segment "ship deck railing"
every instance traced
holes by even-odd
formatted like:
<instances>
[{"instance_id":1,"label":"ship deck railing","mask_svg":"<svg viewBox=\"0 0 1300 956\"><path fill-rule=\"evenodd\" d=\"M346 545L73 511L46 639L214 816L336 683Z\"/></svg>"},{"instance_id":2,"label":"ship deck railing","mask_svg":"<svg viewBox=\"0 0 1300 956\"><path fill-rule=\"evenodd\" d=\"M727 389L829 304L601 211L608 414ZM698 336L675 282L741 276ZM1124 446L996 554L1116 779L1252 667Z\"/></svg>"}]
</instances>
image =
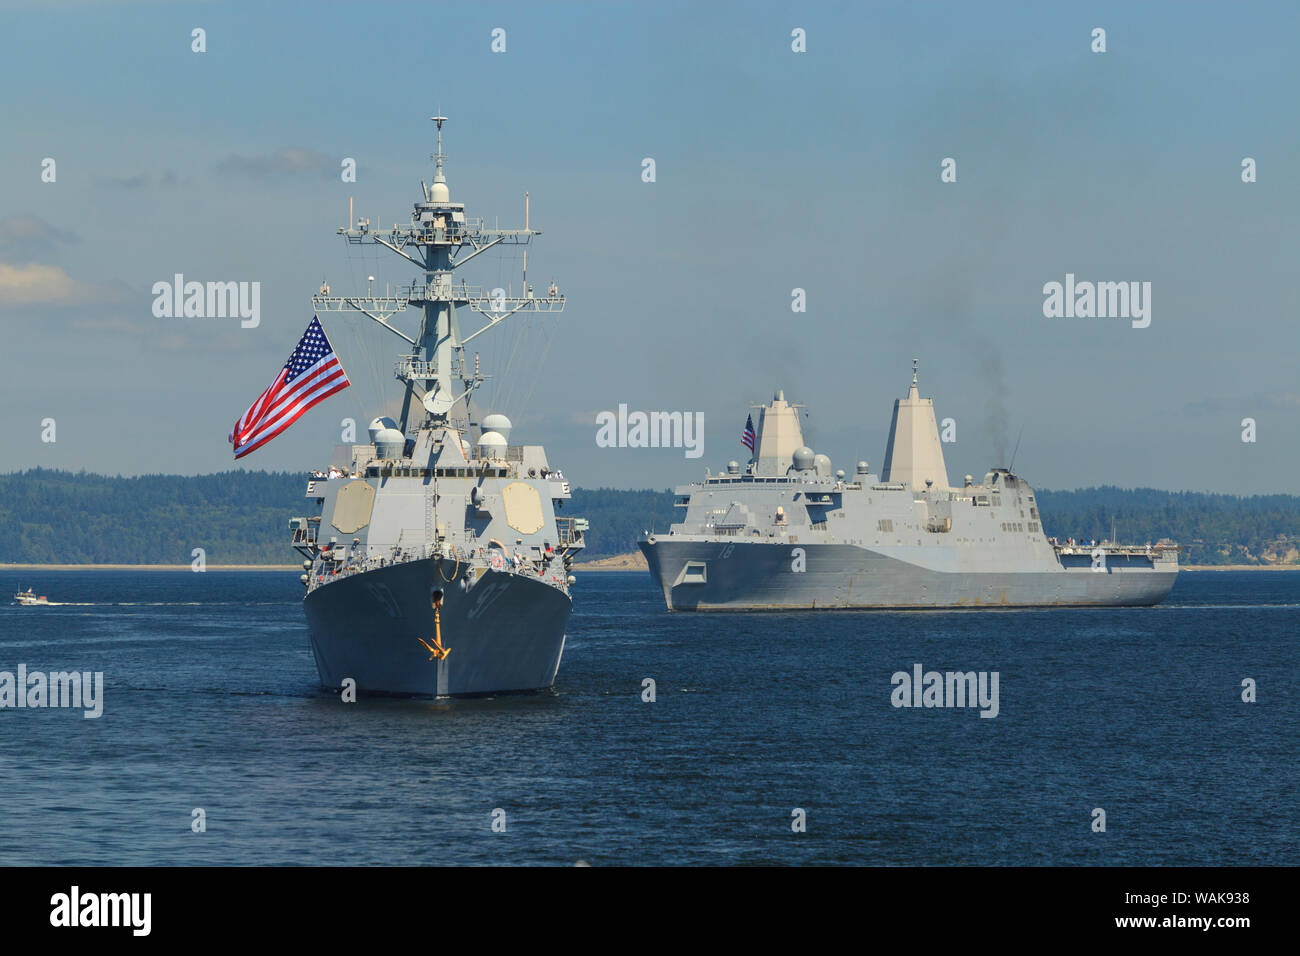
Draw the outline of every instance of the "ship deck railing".
<instances>
[{"instance_id":1,"label":"ship deck railing","mask_svg":"<svg viewBox=\"0 0 1300 956\"><path fill-rule=\"evenodd\" d=\"M1124 545L1105 541L1099 541L1094 543L1076 542L1072 544L1061 542L1054 542L1052 546L1057 554L1071 554L1090 555L1096 550L1104 551L1108 555L1131 555L1138 556L1159 555L1165 552L1176 552L1180 550L1179 545L1163 544Z\"/></svg>"},{"instance_id":2,"label":"ship deck railing","mask_svg":"<svg viewBox=\"0 0 1300 956\"><path fill-rule=\"evenodd\" d=\"M476 237L484 231L484 221L482 217L467 217L461 222L454 221L448 214L442 227L436 227L429 223L413 223L394 226L388 229L378 226L373 227L366 223L354 228L338 227L336 233L342 235L351 243L362 243L370 236L380 236L418 242L461 242L472 237Z\"/></svg>"},{"instance_id":3,"label":"ship deck railing","mask_svg":"<svg viewBox=\"0 0 1300 956\"><path fill-rule=\"evenodd\" d=\"M733 483L754 484L789 484L822 486L827 492L845 490L856 490L862 487L861 482L851 481L844 481L828 476L775 475L723 474L706 476L704 484L729 484Z\"/></svg>"},{"instance_id":4,"label":"ship deck railing","mask_svg":"<svg viewBox=\"0 0 1300 956\"><path fill-rule=\"evenodd\" d=\"M333 556L333 550L319 552L309 571L308 590L342 579L387 567L414 562L437 556L450 560L457 560L465 567L473 566L471 561L475 556L490 567L491 550L480 546L468 547L443 544L440 549L429 546L418 549L392 549L359 557L348 556L340 547L341 556ZM549 562L521 556L517 551L515 556L507 555L502 567L493 570L542 580L546 583L562 586L568 571L553 571L554 581L547 576ZM570 543L579 543L582 537L579 532L576 540Z\"/></svg>"},{"instance_id":5,"label":"ship deck railing","mask_svg":"<svg viewBox=\"0 0 1300 956\"><path fill-rule=\"evenodd\" d=\"M555 517L557 532L558 544L561 548L583 543L583 532L576 529L576 518Z\"/></svg>"}]
</instances>

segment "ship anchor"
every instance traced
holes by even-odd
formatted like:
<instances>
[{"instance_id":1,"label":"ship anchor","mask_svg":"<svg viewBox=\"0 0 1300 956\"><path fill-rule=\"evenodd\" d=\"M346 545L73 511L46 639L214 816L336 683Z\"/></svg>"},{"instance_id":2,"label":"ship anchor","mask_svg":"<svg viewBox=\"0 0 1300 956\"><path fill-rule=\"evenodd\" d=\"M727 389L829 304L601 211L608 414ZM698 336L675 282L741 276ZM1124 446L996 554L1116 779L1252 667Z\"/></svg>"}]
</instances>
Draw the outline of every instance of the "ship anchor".
<instances>
[{"instance_id":1,"label":"ship anchor","mask_svg":"<svg viewBox=\"0 0 1300 956\"><path fill-rule=\"evenodd\" d=\"M442 604L443 594L440 589L435 589L432 593L431 601L435 617L435 635L431 644L422 639L417 637L417 641L430 652L429 661L438 660L443 662L450 653L452 648L444 648L441 641L440 616L440 608Z\"/></svg>"}]
</instances>

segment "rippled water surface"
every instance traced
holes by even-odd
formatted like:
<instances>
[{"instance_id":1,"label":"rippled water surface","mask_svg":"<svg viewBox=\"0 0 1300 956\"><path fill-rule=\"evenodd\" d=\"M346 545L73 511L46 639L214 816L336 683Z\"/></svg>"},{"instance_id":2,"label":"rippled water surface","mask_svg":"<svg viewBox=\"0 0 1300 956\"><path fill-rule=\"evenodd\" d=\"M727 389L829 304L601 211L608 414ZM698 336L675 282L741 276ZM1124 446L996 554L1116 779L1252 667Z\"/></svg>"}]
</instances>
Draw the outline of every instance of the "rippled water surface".
<instances>
[{"instance_id":1,"label":"rippled water surface","mask_svg":"<svg viewBox=\"0 0 1300 956\"><path fill-rule=\"evenodd\" d=\"M0 709L0 863L111 864L563 864L830 863L891 864L1236 864L1297 862L1297 634L1300 621L1300 572L1183 572L1166 604L1153 609L670 615L644 573L583 573L555 694L465 700L366 700L350 705L319 689L294 573L44 571L0 574L5 596L30 584L59 606L0 608L0 671L103 671L104 715L94 721L68 710ZM999 716L983 720L976 709L894 708L891 674L924 669L999 672ZM1258 683L1258 703L1241 702L1244 678ZM1094 807L1108 814L1105 834L1090 831ZM791 832L792 809L806 811L807 832ZM191 832L192 809L205 810L207 832ZM656 681L656 702L642 702L642 680ZM505 810L506 833L490 829L495 808Z\"/></svg>"}]
</instances>

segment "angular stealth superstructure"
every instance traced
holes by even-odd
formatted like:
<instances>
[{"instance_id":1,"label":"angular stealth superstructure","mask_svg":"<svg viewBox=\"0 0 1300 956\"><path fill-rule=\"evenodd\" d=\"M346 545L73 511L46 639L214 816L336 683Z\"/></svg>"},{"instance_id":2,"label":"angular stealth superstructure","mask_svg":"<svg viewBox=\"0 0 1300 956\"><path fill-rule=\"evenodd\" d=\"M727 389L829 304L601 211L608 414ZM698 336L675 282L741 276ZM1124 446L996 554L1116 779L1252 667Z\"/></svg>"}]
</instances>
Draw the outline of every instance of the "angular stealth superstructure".
<instances>
[{"instance_id":1,"label":"angular stealth superstructure","mask_svg":"<svg viewBox=\"0 0 1300 956\"><path fill-rule=\"evenodd\" d=\"M786 403L783 392L777 391L770 405L760 406L753 464L755 475L775 475L784 474L797 450L803 446L802 432L798 416L798 406Z\"/></svg>"},{"instance_id":2,"label":"angular stealth superstructure","mask_svg":"<svg viewBox=\"0 0 1300 956\"><path fill-rule=\"evenodd\" d=\"M330 469L307 482L306 497L320 507L319 516L292 518L293 544L304 556L305 611L322 685L337 689L351 678L360 693L454 695L542 689L554 684L571 607L569 565L582 546L586 521L556 516L560 502L570 497L568 481L550 467L542 446L510 444L510 421L498 413L480 418L471 396L484 379L476 359L467 363L464 345L517 312L561 312L565 302L555 285L536 298L525 280L519 298L453 282L453 271L493 245L526 243L538 233L527 226L514 230L487 228L452 200L444 175L440 115L435 175L407 224L384 231L361 219L338 231L351 244L376 244L412 262L423 274L396 295L332 297L326 284L313 300L319 310L363 313L407 343L394 368L404 387L401 420L379 417L371 423L368 443L343 447ZM419 312L418 328L409 336L388 321L409 308ZM481 316L478 328L465 335L457 311L463 307Z\"/></svg>"},{"instance_id":3,"label":"angular stealth superstructure","mask_svg":"<svg viewBox=\"0 0 1300 956\"><path fill-rule=\"evenodd\" d=\"M949 486L932 400L920 398L915 365L907 398L896 400L882 475L875 475L860 461L852 478L832 470L829 459L803 446L797 413L780 392L760 412L756 454L745 469L731 461L725 474L677 488L677 506L686 513L665 535L652 535L639 543L670 610L761 610L832 608L921 608L1152 605L1166 597L1178 572L1177 546L1060 543L1043 535L1033 488L1006 468L993 467L977 486L969 475L960 489Z\"/></svg>"},{"instance_id":4,"label":"angular stealth superstructure","mask_svg":"<svg viewBox=\"0 0 1300 956\"><path fill-rule=\"evenodd\" d=\"M916 363L914 362L913 377L908 396L895 402L881 477L882 481L904 483L917 488L928 485L935 491L947 491L949 486L932 399L924 399L919 396Z\"/></svg>"}]
</instances>

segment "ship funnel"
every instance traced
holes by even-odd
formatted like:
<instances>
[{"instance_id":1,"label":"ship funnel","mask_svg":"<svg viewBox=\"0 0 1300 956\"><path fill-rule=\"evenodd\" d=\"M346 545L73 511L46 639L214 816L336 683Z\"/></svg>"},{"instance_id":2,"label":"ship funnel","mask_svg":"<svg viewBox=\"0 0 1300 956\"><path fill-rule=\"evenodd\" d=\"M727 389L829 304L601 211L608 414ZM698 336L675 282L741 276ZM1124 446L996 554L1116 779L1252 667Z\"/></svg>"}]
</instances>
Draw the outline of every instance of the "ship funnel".
<instances>
[{"instance_id":1,"label":"ship funnel","mask_svg":"<svg viewBox=\"0 0 1300 956\"><path fill-rule=\"evenodd\" d=\"M881 475L883 481L906 483L916 491L923 486L928 478L933 480L933 490L943 491L949 489L946 470L932 400L920 398L917 380L917 369L914 361L913 378L907 397L895 402L883 469Z\"/></svg>"}]
</instances>

